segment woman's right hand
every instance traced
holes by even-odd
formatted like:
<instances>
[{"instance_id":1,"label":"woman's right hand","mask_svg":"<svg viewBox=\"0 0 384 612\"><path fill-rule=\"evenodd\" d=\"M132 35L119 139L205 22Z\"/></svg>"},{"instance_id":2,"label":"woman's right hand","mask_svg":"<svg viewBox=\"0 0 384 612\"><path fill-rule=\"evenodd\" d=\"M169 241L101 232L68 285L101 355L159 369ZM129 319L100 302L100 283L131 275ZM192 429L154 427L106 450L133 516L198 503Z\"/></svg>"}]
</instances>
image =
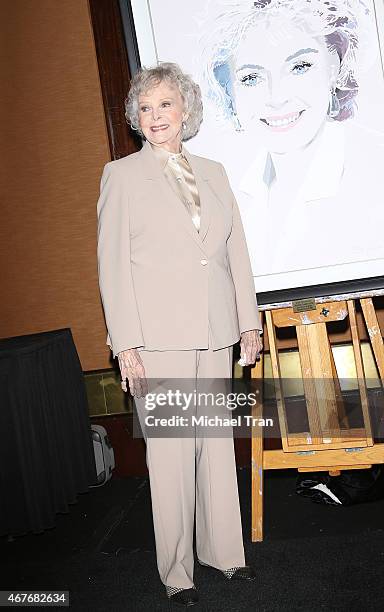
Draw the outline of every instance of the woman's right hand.
<instances>
[{"instance_id":1,"label":"woman's right hand","mask_svg":"<svg viewBox=\"0 0 384 612\"><path fill-rule=\"evenodd\" d=\"M127 388L126 379L128 379L129 388L132 396L140 397L144 397L148 391L147 380L146 380L144 367L139 353L137 349L128 349L118 353L118 359L121 375L121 385L124 392L127 392Z\"/></svg>"}]
</instances>

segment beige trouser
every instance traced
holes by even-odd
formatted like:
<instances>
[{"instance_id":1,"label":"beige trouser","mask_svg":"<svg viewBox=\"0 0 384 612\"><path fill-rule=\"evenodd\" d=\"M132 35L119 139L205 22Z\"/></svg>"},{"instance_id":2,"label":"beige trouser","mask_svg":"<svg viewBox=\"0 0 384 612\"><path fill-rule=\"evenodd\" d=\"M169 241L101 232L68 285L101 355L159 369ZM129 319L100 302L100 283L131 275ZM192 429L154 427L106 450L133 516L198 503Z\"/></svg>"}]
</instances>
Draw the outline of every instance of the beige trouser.
<instances>
[{"instance_id":1,"label":"beige trouser","mask_svg":"<svg viewBox=\"0 0 384 612\"><path fill-rule=\"evenodd\" d=\"M200 561L221 570L245 565L233 440L232 431L230 436L210 437L146 437L146 458L150 482L158 570L163 583L168 586L186 588L192 588L194 567L193 546L194 515L196 507L196 541L197 555ZM198 384L198 379L217 380L232 377L232 346L221 350L151 351L141 350L141 355L147 379L160 379L163 386L165 379L187 379ZM148 412L143 399L135 399L140 422Z\"/></svg>"}]
</instances>

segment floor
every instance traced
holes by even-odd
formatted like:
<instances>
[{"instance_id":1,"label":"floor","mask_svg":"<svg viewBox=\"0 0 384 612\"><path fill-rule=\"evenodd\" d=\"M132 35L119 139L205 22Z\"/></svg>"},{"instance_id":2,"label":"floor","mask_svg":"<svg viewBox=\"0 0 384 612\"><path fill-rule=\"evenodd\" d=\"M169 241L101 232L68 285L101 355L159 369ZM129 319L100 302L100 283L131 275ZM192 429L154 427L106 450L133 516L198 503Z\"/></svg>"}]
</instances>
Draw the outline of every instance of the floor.
<instances>
[{"instance_id":1,"label":"floor","mask_svg":"<svg viewBox=\"0 0 384 612\"><path fill-rule=\"evenodd\" d=\"M253 564L258 574L257 581L247 584L229 582L214 570L197 566L195 572L195 581L200 593L200 603L195 608L197 612L284 611L374 611L384 610L384 500L349 507L321 506L295 494L296 473L292 470L267 472L265 479L265 534L263 543L250 543L250 469L240 468L238 474L247 561ZM148 479L144 477L114 478L105 485L80 496L68 514L57 515L56 527L39 535L28 534L10 541L5 538L0 539L0 555L3 565L0 575L1 590L69 590L71 610L99 611L164 611L170 609L157 573Z\"/></svg>"}]
</instances>

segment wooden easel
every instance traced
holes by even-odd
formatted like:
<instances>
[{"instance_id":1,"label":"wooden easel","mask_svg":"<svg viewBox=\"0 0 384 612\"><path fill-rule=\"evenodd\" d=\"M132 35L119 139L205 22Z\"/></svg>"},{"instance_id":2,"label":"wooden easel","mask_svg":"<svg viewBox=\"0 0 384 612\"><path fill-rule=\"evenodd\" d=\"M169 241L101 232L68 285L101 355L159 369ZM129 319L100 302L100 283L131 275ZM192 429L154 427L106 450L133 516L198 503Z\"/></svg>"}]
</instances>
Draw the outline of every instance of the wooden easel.
<instances>
[{"instance_id":1,"label":"wooden easel","mask_svg":"<svg viewBox=\"0 0 384 612\"><path fill-rule=\"evenodd\" d=\"M384 344L373 303L372 297L384 294L383 290L317 298L310 305L307 299L297 303L290 302L260 306L260 310L265 312L273 377L276 387L276 398L282 445L280 450L264 450L262 428L252 427L252 531L251 538L253 542L263 541L263 470L268 469L296 468L300 471L328 471L332 475L339 475L341 470L370 468L373 464L384 463L384 444L374 444L368 407L368 398L360 342L356 320L355 300L359 299L380 378L384 382ZM279 358L276 342L276 327L295 326L297 336L306 407L308 416L308 431L293 434L288 431ZM326 328L326 322L342 320L348 317L349 321L364 424L362 428L350 428L345 410L333 356ZM252 371L252 378L264 379L264 361L263 354ZM263 399L252 409L252 416L259 420L263 415Z\"/></svg>"}]
</instances>

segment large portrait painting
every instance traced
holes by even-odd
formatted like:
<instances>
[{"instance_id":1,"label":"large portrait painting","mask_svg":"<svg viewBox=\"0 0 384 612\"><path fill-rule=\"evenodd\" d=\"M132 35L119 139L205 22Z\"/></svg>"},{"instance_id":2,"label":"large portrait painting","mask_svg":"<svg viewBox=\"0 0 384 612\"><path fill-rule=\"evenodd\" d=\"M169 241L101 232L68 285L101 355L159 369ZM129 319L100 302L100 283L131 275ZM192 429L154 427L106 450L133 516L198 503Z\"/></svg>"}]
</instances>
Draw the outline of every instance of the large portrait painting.
<instances>
[{"instance_id":1,"label":"large portrait painting","mask_svg":"<svg viewBox=\"0 0 384 612\"><path fill-rule=\"evenodd\" d=\"M258 292L279 290L381 276L384 272L384 85L382 48L384 19L384 0L195 0L188 2L169 0L131 0L141 64L147 66L163 61L175 61L198 82L203 94L204 120L199 134L185 145L191 152L218 160L224 164L240 208Z\"/></svg>"}]
</instances>

